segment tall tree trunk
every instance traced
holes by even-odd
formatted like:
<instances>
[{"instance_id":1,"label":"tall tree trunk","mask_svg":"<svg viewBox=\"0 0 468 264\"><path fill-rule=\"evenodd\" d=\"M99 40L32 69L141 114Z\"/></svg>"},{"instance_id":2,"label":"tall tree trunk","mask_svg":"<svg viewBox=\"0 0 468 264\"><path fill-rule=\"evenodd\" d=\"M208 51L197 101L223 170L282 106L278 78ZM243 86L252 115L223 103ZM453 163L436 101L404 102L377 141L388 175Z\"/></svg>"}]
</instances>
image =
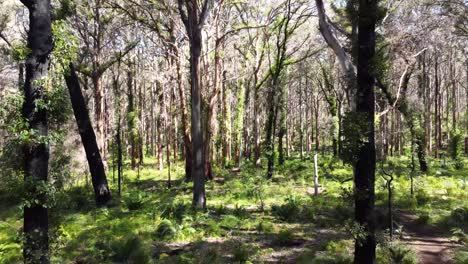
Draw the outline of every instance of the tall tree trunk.
<instances>
[{"instance_id":1,"label":"tall tree trunk","mask_svg":"<svg viewBox=\"0 0 468 264\"><path fill-rule=\"evenodd\" d=\"M37 136L48 137L48 118L46 108L40 107L36 107L40 100L46 100L44 93L46 88L40 85L39 81L47 76L50 63L50 54L53 49L53 38L51 28L51 5L50 0L22 0L22 3L29 9L29 27L27 44L30 51L26 61L26 75L24 89L23 117L28 121L28 128L37 132ZM36 197L39 200L24 208L24 222L23 229L25 237L24 243L23 254L25 263L50 263L49 251L48 222L48 213L47 208L44 204L47 198L44 193L39 190L37 186L46 185L48 176L49 146L46 142L31 144L24 146L24 163L25 193L27 201Z\"/></svg>"},{"instance_id":2,"label":"tall tree trunk","mask_svg":"<svg viewBox=\"0 0 468 264\"><path fill-rule=\"evenodd\" d=\"M223 148L223 165L226 166L231 160L231 152L232 154L231 145L231 134L232 130L231 123L231 111L229 102L229 98L230 92L229 87L226 82L226 72L223 73L222 90L222 97L223 113L222 128L224 133Z\"/></svg>"},{"instance_id":3,"label":"tall tree trunk","mask_svg":"<svg viewBox=\"0 0 468 264\"><path fill-rule=\"evenodd\" d=\"M259 90L256 86L255 88L254 95L254 115L253 119L254 145L254 160L256 168L261 166L261 143L260 122L260 113ZM254 76L255 80L257 79L257 76ZM254 81L255 84L258 81Z\"/></svg>"},{"instance_id":4,"label":"tall tree trunk","mask_svg":"<svg viewBox=\"0 0 468 264\"><path fill-rule=\"evenodd\" d=\"M440 150L439 140L441 131L440 130L440 114L439 110L440 110L439 104L440 90L439 84L438 65L438 59L436 55L435 62L435 79L434 83L435 87L435 93L434 97L435 105L434 103L435 111L434 121L435 123L435 157L438 158L440 157L439 148Z\"/></svg>"},{"instance_id":5,"label":"tall tree trunk","mask_svg":"<svg viewBox=\"0 0 468 264\"><path fill-rule=\"evenodd\" d=\"M123 164L122 149L121 130L121 117L120 110L118 114L117 133L117 160L118 180L118 191L119 197L121 194L121 189L123 173Z\"/></svg>"},{"instance_id":6,"label":"tall tree trunk","mask_svg":"<svg viewBox=\"0 0 468 264\"><path fill-rule=\"evenodd\" d=\"M185 179L188 183L188 181L192 180L191 172L192 154L192 150L191 148L192 144L190 136L189 122L188 117L186 101L185 90L182 83L181 65L179 55L177 52L176 64L177 76L177 84L180 100L181 111L182 119L182 124L184 144L185 154Z\"/></svg>"},{"instance_id":7,"label":"tall tree trunk","mask_svg":"<svg viewBox=\"0 0 468 264\"><path fill-rule=\"evenodd\" d=\"M375 153L374 121L375 111L374 77L372 75L376 66L374 61L376 36L375 32L375 28L377 13L377 0L359 0L358 40L357 81L356 113L362 123L363 131L365 139L358 151L358 158L354 166L355 196L355 218L358 224L361 225L366 233L364 238L356 240L355 247L354 263L362 263L371 264L375 263L375 249L376 245L374 215L374 191L376 158Z\"/></svg>"},{"instance_id":8,"label":"tall tree trunk","mask_svg":"<svg viewBox=\"0 0 468 264\"><path fill-rule=\"evenodd\" d=\"M92 77L93 88L94 96L94 110L96 126L96 134L98 146L101 153L104 153L104 94L102 86L102 76L98 73L94 73Z\"/></svg>"},{"instance_id":9,"label":"tall tree trunk","mask_svg":"<svg viewBox=\"0 0 468 264\"><path fill-rule=\"evenodd\" d=\"M132 170L136 169L138 152L137 145L137 140L136 115L134 103L133 81L133 77L132 66L131 66L127 73L127 87L128 89L127 94L128 98L127 115L127 122L129 139L130 143L131 168Z\"/></svg>"},{"instance_id":10,"label":"tall tree trunk","mask_svg":"<svg viewBox=\"0 0 468 264\"><path fill-rule=\"evenodd\" d=\"M283 144L283 139L286 133L287 127L286 128L287 114L286 108L287 96L287 91L285 91L285 87L282 87L281 91L280 92L280 99L278 103L278 113L280 116L279 122L278 141L278 150L279 154L278 161L279 165L283 165L285 161L284 149Z\"/></svg>"},{"instance_id":11,"label":"tall tree trunk","mask_svg":"<svg viewBox=\"0 0 468 264\"><path fill-rule=\"evenodd\" d=\"M203 149L202 119L201 104L201 91L199 85L199 78L198 74L199 70L199 59L201 51L201 31L197 25L193 25L191 34L190 53L190 63L191 91L192 113L191 120L192 124L191 128L192 138L192 174L194 183L193 186L193 206L197 208L206 208L205 185L204 160Z\"/></svg>"},{"instance_id":12,"label":"tall tree trunk","mask_svg":"<svg viewBox=\"0 0 468 264\"><path fill-rule=\"evenodd\" d=\"M204 144L202 126L202 120L201 93L199 75L199 65L202 46L202 37L201 30L211 8L211 1L207 0L204 1L202 11L198 11L198 4L196 0L178 0L178 7L181 18L184 24L189 38L190 54L190 74L191 96L191 124L192 146L192 166L193 188L193 199L192 204L194 208L206 209L205 181L204 162L205 157L203 148Z\"/></svg>"},{"instance_id":13,"label":"tall tree trunk","mask_svg":"<svg viewBox=\"0 0 468 264\"><path fill-rule=\"evenodd\" d=\"M72 106L79 132L85 151L91 175L93 188L94 189L96 204L98 206L105 206L111 197L108 185L104 167L99 150L95 135L88 112L86 105L79 83L78 77L72 64L70 64L69 72L65 73L65 79L70 95Z\"/></svg>"}]
</instances>

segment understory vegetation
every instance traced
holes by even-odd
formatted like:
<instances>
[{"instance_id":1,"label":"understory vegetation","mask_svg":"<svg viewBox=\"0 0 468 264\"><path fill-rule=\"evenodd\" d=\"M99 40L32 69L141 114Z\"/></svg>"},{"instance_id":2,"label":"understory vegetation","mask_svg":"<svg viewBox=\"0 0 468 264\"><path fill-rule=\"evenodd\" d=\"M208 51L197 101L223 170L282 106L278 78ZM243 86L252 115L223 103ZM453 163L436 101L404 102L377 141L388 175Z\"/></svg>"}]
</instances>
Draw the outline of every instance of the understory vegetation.
<instances>
[{"instance_id":1,"label":"understory vegetation","mask_svg":"<svg viewBox=\"0 0 468 264\"><path fill-rule=\"evenodd\" d=\"M194 210L189 203L191 195L191 183L184 183L182 166L172 167L173 183L171 188L167 188L167 171L154 170L155 159L146 159L139 172L125 169L121 196L115 198L108 208L95 208L90 190L91 186L84 181L71 185L55 194L57 202L50 210L51 222L58 224L50 231L53 263L237 263L278 261L304 263L352 263L353 241L358 232L353 224L352 181L346 181L352 174L351 168L326 155L319 157L321 194L314 196L313 172L313 160L308 158L303 162L297 157L288 158L271 181L264 181L262 171L247 162L240 171L216 168L217 177L212 181L207 182L207 211ZM456 263L466 263L467 250L461 246L467 243L468 203L468 169L457 170L453 162L430 161L432 171L414 178L414 196L410 194L409 159L403 158L390 159L389 163L398 164L391 172L396 176L393 185L395 215L400 211L407 211L418 216L421 224L437 226L460 247L455 254ZM0 215L0 259L2 263L21 262L21 202L15 194L21 191L14 182L22 179L11 179L11 184L3 185ZM406 232L396 219L396 238L390 242L388 230L387 192L383 178L379 176L376 181L376 197L378 232L377 263L417 263L414 251L398 240L405 236ZM110 182L111 189L115 191L116 183Z\"/></svg>"}]
</instances>

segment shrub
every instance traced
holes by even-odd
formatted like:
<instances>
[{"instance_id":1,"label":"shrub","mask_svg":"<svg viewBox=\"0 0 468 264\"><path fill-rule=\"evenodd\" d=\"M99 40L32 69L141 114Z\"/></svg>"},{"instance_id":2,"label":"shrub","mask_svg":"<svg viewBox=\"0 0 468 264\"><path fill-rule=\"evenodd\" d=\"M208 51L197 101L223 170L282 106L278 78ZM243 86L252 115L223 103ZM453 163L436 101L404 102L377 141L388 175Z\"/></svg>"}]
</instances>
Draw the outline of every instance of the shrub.
<instances>
[{"instance_id":1,"label":"shrub","mask_svg":"<svg viewBox=\"0 0 468 264\"><path fill-rule=\"evenodd\" d=\"M257 229L257 231L265 233L269 233L274 231L274 225L270 222L260 221L262 222L259 222L256 229Z\"/></svg>"},{"instance_id":2,"label":"shrub","mask_svg":"<svg viewBox=\"0 0 468 264\"><path fill-rule=\"evenodd\" d=\"M155 232L156 237L163 240L168 240L172 239L177 235L177 231L176 229L170 220L166 219L164 219L158 226Z\"/></svg>"},{"instance_id":3,"label":"shrub","mask_svg":"<svg viewBox=\"0 0 468 264\"><path fill-rule=\"evenodd\" d=\"M210 219L206 222L207 224L205 231L209 236L218 236L222 233L220 228L217 222L211 219Z\"/></svg>"},{"instance_id":4,"label":"shrub","mask_svg":"<svg viewBox=\"0 0 468 264\"><path fill-rule=\"evenodd\" d=\"M284 246L289 245L294 238L294 234L291 230L285 229L283 230L282 230L276 235L275 242L277 245Z\"/></svg>"},{"instance_id":5,"label":"shrub","mask_svg":"<svg viewBox=\"0 0 468 264\"><path fill-rule=\"evenodd\" d=\"M457 264L464 264L468 263L468 251L463 250L459 250L461 251L456 252L454 259L454 263Z\"/></svg>"},{"instance_id":6,"label":"shrub","mask_svg":"<svg viewBox=\"0 0 468 264\"><path fill-rule=\"evenodd\" d=\"M237 242L234 246L233 255L233 259L234 263L245 263L251 259L257 253L258 249L258 248L251 245L242 245L238 243Z\"/></svg>"},{"instance_id":7,"label":"shrub","mask_svg":"<svg viewBox=\"0 0 468 264\"><path fill-rule=\"evenodd\" d=\"M240 221L239 220L236 216L232 215L224 215L220 223L220 226L229 229L233 229L238 227Z\"/></svg>"},{"instance_id":8,"label":"shrub","mask_svg":"<svg viewBox=\"0 0 468 264\"><path fill-rule=\"evenodd\" d=\"M417 220L419 224L423 225L428 224L430 218L430 214L426 212L423 212L420 216L419 214L418 220Z\"/></svg>"},{"instance_id":9,"label":"shrub","mask_svg":"<svg viewBox=\"0 0 468 264\"><path fill-rule=\"evenodd\" d=\"M343 241L332 241L325 245L324 251L319 251L315 253L313 257L309 256L312 254L307 253L300 257L297 262L306 264L349 264L354 263L349 249L351 241L341 240Z\"/></svg>"},{"instance_id":10,"label":"shrub","mask_svg":"<svg viewBox=\"0 0 468 264\"><path fill-rule=\"evenodd\" d=\"M284 221L297 220L298 217L301 213L303 209L302 206L302 201L300 197L296 196L290 196L286 198L285 203L279 206L275 205L272 206L271 211L272 209L272 214Z\"/></svg>"},{"instance_id":11,"label":"shrub","mask_svg":"<svg viewBox=\"0 0 468 264\"><path fill-rule=\"evenodd\" d=\"M468 223L468 208L466 207L461 207L454 210L453 210L449 218L449 225L454 227L458 227L462 229L465 233L467 231Z\"/></svg>"},{"instance_id":12,"label":"shrub","mask_svg":"<svg viewBox=\"0 0 468 264\"><path fill-rule=\"evenodd\" d=\"M233 213L236 217L241 218L241 219L248 218L249 214L249 213L244 207L240 206L237 203L233 211Z\"/></svg>"},{"instance_id":13,"label":"shrub","mask_svg":"<svg viewBox=\"0 0 468 264\"><path fill-rule=\"evenodd\" d=\"M162 209L163 213L162 212L161 217L165 218L169 218L177 220L180 224L185 214L186 216L186 212L190 210L190 206L187 204L183 202L170 202L172 203L165 204Z\"/></svg>"},{"instance_id":14,"label":"shrub","mask_svg":"<svg viewBox=\"0 0 468 264\"><path fill-rule=\"evenodd\" d=\"M196 258L197 262L196 263L223 263L222 260L220 253L222 250L218 247L209 247L203 246L199 251L199 253Z\"/></svg>"},{"instance_id":15,"label":"shrub","mask_svg":"<svg viewBox=\"0 0 468 264\"><path fill-rule=\"evenodd\" d=\"M388 249L390 254L389 254L391 261L391 263L400 264L417 264L417 259L416 255L412 250L407 247L400 244L392 244Z\"/></svg>"},{"instance_id":16,"label":"shrub","mask_svg":"<svg viewBox=\"0 0 468 264\"><path fill-rule=\"evenodd\" d=\"M151 259L150 249L137 237L133 237L128 239L122 244L117 244L114 248L115 253L113 258L115 262L124 263L140 263L144 264L146 263L150 263Z\"/></svg>"},{"instance_id":17,"label":"shrub","mask_svg":"<svg viewBox=\"0 0 468 264\"><path fill-rule=\"evenodd\" d=\"M461 154L462 154L462 148L463 148L462 144L463 140L463 136L460 130L457 129L457 130L451 132L451 139L449 147L450 155L453 160L455 160L459 159Z\"/></svg>"},{"instance_id":18,"label":"shrub","mask_svg":"<svg viewBox=\"0 0 468 264\"><path fill-rule=\"evenodd\" d=\"M131 191L129 194L124 197L124 203L128 209L132 211L135 210L141 209L144 203L144 198L145 194L140 191Z\"/></svg>"},{"instance_id":19,"label":"shrub","mask_svg":"<svg viewBox=\"0 0 468 264\"><path fill-rule=\"evenodd\" d=\"M418 206L423 206L427 204L430 200L430 196L429 195L425 190L421 189L420 189L416 192L415 196L417 203Z\"/></svg>"}]
</instances>

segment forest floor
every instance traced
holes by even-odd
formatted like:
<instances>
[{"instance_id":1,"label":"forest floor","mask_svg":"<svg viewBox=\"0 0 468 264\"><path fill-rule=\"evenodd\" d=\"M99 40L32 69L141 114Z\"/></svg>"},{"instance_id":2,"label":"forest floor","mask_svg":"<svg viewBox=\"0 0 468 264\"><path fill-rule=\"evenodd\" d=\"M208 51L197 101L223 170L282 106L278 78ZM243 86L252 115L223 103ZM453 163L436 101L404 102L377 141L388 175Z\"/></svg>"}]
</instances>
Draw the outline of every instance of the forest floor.
<instances>
[{"instance_id":1,"label":"forest floor","mask_svg":"<svg viewBox=\"0 0 468 264\"><path fill-rule=\"evenodd\" d=\"M418 257L419 263L429 264L452 263L454 250L460 246L451 240L439 229L437 227L421 223L418 216L401 210L396 213L399 224L403 225L404 234L401 241L410 246L416 253Z\"/></svg>"},{"instance_id":2,"label":"forest floor","mask_svg":"<svg viewBox=\"0 0 468 264\"><path fill-rule=\"evenodd\" d=\"M214 168L215 180L206 183L207 210L203 212L191 210L192 184L183 182L183 164L178 164L171 169L172 187L168 188L167 169L159 171L154 168L155 160L149 159L137 170L125 169L124 174L122 194L118 196L115 176L111 170L108 175L113 197L113 203L106 208L94 208L90 182L70 183L55 194L57 203L50 211L52 263L283 263L308 263L315 264L338 263L352 263L354 238L359 227L353 223L353 204L352 181L347 181L352 175L351 167L329 157L323 155L319 160L319 180L322 187L318 196L313 196L313 162L310 158L303 161L297 158L287 160L284 166L277 166L274 178L266 181L264 169L259 169L246 162L240 170ZM468 222L468 165L462 170L456 170L450 166L440 166L439 162L431 161L431 172L426 175L415 175L415 197L409 196L410 184L408 168L409 159L403 157L393 162L400 165L386 169L394 174L394 203L400 223L404 226L401 238L392 242L388 241L388 232L384 223L388 223L386 212L387 194L384 181L378 170L376 180L376 200L378 232L377 264L401 263L468 263L468 251L466 247L451 243L454 230L465 242ZM20 232L22 224L19 190L0 193L0 263L21 263L21 241Z\"/></svg>"}]
</instances>

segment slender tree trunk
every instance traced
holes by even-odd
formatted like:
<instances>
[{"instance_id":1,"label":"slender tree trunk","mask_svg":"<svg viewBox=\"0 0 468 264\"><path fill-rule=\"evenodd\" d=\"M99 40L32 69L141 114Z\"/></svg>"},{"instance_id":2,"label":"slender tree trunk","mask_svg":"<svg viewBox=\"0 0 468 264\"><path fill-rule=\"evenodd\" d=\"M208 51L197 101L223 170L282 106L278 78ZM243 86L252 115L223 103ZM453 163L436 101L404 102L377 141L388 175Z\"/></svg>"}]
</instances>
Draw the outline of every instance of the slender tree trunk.
<instances>
[{"instance_id":1,"label":"slender tree trunk","mask_svg":"<svg viewBox=\"0 0 468 264\"><path fill-rule=\"evenodd\" d=\"M104 94L102 86L102 76L98 73L93 73L92 79L94 96L94 110L96 126L96 135L99 148L100 152L104 154Z\"/></svg>"},{"instance_id":2,"label":"slender tree trunk","mask_svg":"<svg viewBox=\"0 0 468 264\"><path fill-rule=\"evenodd\" d=\"M256 168L261 166L261 143L260 122L260 113L259 90L256 86L255 88L254 95L254 114L253 121L254 121L253 125L254 139L254 160ZM255 80L258 76L254 76ZM257 81L253 82L257 84Z\"/></svg>"},{"instance_id":3,"label":"slender tree trunk","mask_svg":"<svg viewBox=\"0 0 468 264\"><path fill-rule=\"evenodd\" d=\"M131 168L133 171L136 167L137 163L137 135L137 128L135 127L136 123L136 116L134 104L133 81L133 76L132 69L129 69L127 73L127 84L128 92L127 90L128 102L127 113L128 131L130 144ZM132 66L129 67L132 68Z\"/></svg>"},{"instance_id":4,"label":"slender tree trunk","mask_svg":"<svg viewBox=\"0 0 468 264\"><path fill-rule=\"evenodd\" d=\"M303 140L304 136L303 127L303 112L302 114L303 104L302 85L301 78L299 81L299 119L300 125L299 131L300 143L300 159L303 160L304 158L303 154L304 150L304 145Z\"/></svg>"},{"instance_id":5,"label":"slender tree trunk","mask_svg":"<svg viewBox=\"0 0 468 264\"><path fill-rule=\"evenodd\" d=\"M36 107L40 100L46 99L43 91L47 90L38 81L47 76L50 63L50 54L53 49L53 39L51 28L51 5L50 0L22 0L23 4L29 9L29 27L27 44L30 51L26 61L26 75L24 89L23 117L28 121L28 128L37 132L37 136L48 137L48 120L47 109L40 107ZM50 263L49 248L49 241L48 232L49 228L47 207L44 204L47 198L44 193L39 190L37 186L46 185L48 176L49 146L47 143L43 143L31 144L24 146L24 160L25 198L29 201L35 198L39 201L32 201L31 205L24 207L24 219L23 230L25 238L24 243L23 254L25 263Z\"/></svg>"},{"instance_id":6,"label":"slender tree trunk","mask_svg":"<svg viewBox=\"0 0 468 264\"><path fill-rule=\"evenodd\" d=\"M222 87L223 115L223 125L222 123L224 136L223 145L223 162L225 167L231 160L231 134L232 130L231 123L231 112L229 102L229 91L230 93L229 87L226 82L226 72L224 72L223 75Z\"/></svg>"},{"instance_id":7,"label":"slender tree trunk","mask_svg":"<svg viewBox=\"0 0 468 264\"><path fill-rule=\"evenodd\" d=\"M440 135L441 131L439 130L440 128L440 123L439 125L440 119L440 114L439 110L440 110L439 104L440 90L439 83L438 68L438 59L436 56L435 61L435 93L434 97L435 105L434 103L435 110L435 114L434 118L435 122L435 157L438 158L440 157L439 150L440 147L439 142Z\"/></svg>"},{"instance_id":8,"label":"slender tree trunk","mask_svg":"<svg viewBox=\"0 0 468 264\"><path fill-rule=\"evenodd\" d=\"M121 126L121 121L120 110L118 114L117 133L117 160L118 180L118 191L119 197L121 194L121 190L123 167L122 165L123 161L122 153Z\"/></svg>"},{"instance_id":9,"label":"slender tree trunk","mask_svg":"<svg viewBox=\"0 0 468 264\"><path fill-rule=\"evenodd\" d=\"M70 66L69 72L65 76L65 78L70 95L72 106L80 135L86 155L91 175L93 187L95 195L96 205L99 206L105 206L111 197L103 164L94 132L82 92L79 85L78 77L72 64Z\"/></svg>"},{"instance_id":10,"label":"slender tree trunk","mask_svg":"<svg viewBox=\"0 0 468 264\"><path fill-rule=\"evenodd\" d=\"M192 154L192 150L191 148L192 144L190 136L190 132L188 116L187 109L186 101L185 90L182 84L182 77L181 70L180 59L177 52L176 64L177 76L177 84L180 100L181 111L182 117L182 124L184 144L185 154L185 179L188 183L188 181L192 180L191 172Z\"/></svg>"}]
</instances>

